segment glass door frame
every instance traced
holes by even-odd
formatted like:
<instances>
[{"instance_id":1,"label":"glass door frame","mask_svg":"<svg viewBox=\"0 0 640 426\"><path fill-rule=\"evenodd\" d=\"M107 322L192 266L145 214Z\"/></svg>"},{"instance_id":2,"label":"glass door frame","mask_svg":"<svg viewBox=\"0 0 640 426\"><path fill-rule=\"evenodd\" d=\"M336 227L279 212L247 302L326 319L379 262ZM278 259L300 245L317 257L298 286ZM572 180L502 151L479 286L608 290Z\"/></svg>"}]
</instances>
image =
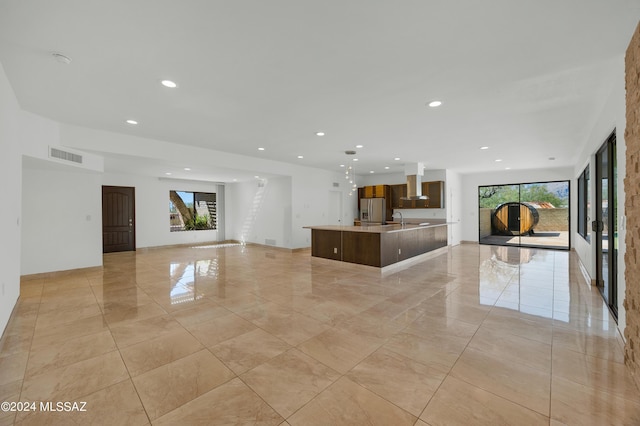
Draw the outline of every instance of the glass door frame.
<instances>
[{"instance_id":1,"label":"glass door frame","mask_svg":"<svg viewBox=\"0 0 640 426\"><path fill-rule=\"evenodd\" d=\"M518 186L518 198L517 202L521 202L522 194L522 187L528 185L559 183L566 183L568 191L567 220L568 233L567 234L567 247L537 245L523 244L522 239L522 235L518 235L518 242L517 244L482 242L481 230L482 228L481 224L480 203L480 199L478 198L478 226L478 243L485 245L492 245L512 247L533 248L568 251L571 250L571 243L572 239L571 232L571 205L572 195L571 180L568 179L564 180L558 180L531 182L514 183L490 185L478 185L478 197L480 193L481 188L508 186Z\"/></svg>"},{"instance_id":2,"label":"glass door frame","mask_svg":"<svg viewBox=\"0 0 640 426\"><path fill-rule=\"evenodd\" d=\"M614 131L597 151L595 156L596 174L596 212L595 219L591 224L595 242L596 285L604 300L616 321L618 316L617 277L617 245L618 241L617 232L617 189L616 136ZM607 199L606 197L606 209L603 203L603 182L606 178ZM606 161L606 169L603 173L603 161ZM603 249L605 238L607 250Z\"/></svg>"}]
</instances>

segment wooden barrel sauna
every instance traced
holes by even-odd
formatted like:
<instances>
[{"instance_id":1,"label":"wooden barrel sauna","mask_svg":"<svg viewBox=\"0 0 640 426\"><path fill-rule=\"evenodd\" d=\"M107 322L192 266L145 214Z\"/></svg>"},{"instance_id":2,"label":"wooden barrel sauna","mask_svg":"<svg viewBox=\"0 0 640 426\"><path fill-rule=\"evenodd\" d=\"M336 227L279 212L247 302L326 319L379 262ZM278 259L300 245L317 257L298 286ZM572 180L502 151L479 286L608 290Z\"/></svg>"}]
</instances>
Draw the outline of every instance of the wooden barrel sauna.
<instances>
[{"instance_id":1,"label":"wooden barrel sauna","mask_svg":"<svg viewBox=\"0 0 640 426\"><path fill-rule=\"evenodd\" d=\"M518 202L508 202L498 206L492 214L492 226L494 235L508 235L512 236L533 235L533 228L538 224L539 218L539 214L536 208L526 203Z\"/></svg>"}]
</instances>

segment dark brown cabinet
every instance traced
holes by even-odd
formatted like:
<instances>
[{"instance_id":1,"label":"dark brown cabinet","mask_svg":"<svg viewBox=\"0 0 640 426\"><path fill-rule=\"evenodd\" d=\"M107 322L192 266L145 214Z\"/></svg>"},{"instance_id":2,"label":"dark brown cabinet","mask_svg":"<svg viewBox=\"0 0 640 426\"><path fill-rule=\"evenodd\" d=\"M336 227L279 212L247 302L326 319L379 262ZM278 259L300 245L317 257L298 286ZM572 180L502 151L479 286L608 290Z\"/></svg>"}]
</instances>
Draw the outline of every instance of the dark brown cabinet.
<instances>
[{"instance_id":1,"label":"dark brown cabinet","mask_svg":"<svg viewBox=\"0 0 640 426\"><path fill-rule=\"evenodd\" d=\"M405 200L402 198L407 196L407 188L406 184L391 185L391 200L392 208L401 208L405 209L420 208L444 208L444 182L440 181L422 182L422 194L429 198L425 200Z\"/></svg>"}]
</instances>

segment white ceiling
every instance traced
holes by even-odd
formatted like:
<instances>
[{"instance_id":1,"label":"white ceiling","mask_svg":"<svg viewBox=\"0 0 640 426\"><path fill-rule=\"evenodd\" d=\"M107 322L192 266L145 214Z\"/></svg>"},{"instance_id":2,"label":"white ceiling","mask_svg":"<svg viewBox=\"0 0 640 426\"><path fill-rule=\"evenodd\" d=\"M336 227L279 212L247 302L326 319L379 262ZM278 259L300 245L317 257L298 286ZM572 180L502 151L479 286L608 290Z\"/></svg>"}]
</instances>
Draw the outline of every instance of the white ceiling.
<instances>
[{"instance_id":1,"label":"white ceiling","mask_svg":"<svg viewBox=\"0 0 640 426\"><path fill-rule=\"evenodd\" d=\"M640 0L469 0L465 1L285 0L148 0L144 1L0 0L0 59L23 109L66 123L338 171L348 158L343 152L358 145L358 172L400 172L404 162L424 162L428 169L449 168L463 173L475 171L570 166L582 146L615 78L621 78L618 65L640 17ZM137 162L114 159L105 164L119 170ZM55 61L51 52L60 52L73 59L69 66ZM159 85L162 79L173 79L180 87L171 90ZM436 98L444 103L436 110L425 105ZM140 122L136 127L124 123L129 117ZM314 136L316 131L326 131L325 137Z\"/></svg>"}]
</instances>

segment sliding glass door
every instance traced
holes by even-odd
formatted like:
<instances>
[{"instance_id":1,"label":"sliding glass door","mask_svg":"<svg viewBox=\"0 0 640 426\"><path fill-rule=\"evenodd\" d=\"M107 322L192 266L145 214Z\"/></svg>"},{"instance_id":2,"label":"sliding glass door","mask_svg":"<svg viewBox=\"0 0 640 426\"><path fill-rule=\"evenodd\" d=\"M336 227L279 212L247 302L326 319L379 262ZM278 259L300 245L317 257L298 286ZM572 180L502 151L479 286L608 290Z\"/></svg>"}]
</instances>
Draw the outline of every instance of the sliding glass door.
<instances>
[{"instance_id":1,"label":"sliding glass door","mask_svg":"<svg viewBox=\"0 0 640 426\"><path fill-rule=\"evenodd\" d=\"M570 246L569 181L555 181L553 182L544 182L486 186L480 186L478 194L479 200L479 243L484 244L551 248L558 249L569 249Z\"/></svg>"},{"instance_id":2,"label":"sliding glass door","mask_svg":"<svg viewBox=\"0 0 640 426\"><path fill-rule=\"evenodd\" d=\"M596 154L596 219L591 227L595 234L596 250L596 282L601 294L608 305L613 315L617 318L617 254L618 244L617 221L617 193L616 140L614 132Z\"/></svg>"}]
</instances>

